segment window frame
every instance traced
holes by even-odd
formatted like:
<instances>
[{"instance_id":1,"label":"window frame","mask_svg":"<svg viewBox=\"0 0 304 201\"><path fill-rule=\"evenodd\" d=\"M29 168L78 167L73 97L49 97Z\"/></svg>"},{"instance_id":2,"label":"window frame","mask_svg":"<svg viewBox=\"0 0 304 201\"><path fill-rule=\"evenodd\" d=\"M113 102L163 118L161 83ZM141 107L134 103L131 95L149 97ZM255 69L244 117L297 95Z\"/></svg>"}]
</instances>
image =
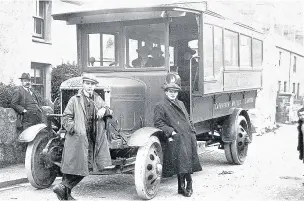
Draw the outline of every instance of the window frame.
<instances>
[{"instance_id":1,"label":"window frame","mask_svg":"<svg viewBox=\"0 0 304 201\"><path fill-rule=\"evenodd\" d=\"M114 37L114 62L117 62L119 59L118 43L119 37L119 33L117 32L99 32L95 33L90 33L86 34L87 36L87 53L86 64L86 68L118 68L119 66L119 62L117 66L103 66L105 65L91 66L89 65L90 55L89 35L92 34L99 34L99 45L100 51L99 56L104 59L103 56L103 36L104 34L109 35L113 35ZM102 63L103 65L103 61L99 61L101 65Z\"/></svg>"},{"instance_id":2,"label":"window frame","mask_svg":"<svg viewBox=\"0 0 304 201\"><path fill-rule=\"evenodd\" d=\"M253 38L250 36L240 33L239 34L239 44L238 42L239 46L239 66L240 68L244 68L248 69L249 68L253 68ZM242 35L243 36L250 39L250 58L249 60L250 64L248 65L242 65L241 60L242 53L241 52L241 45L240 47L241 41L240 43L241 39Z\"/></svg>"},{"instance_id":3,"label":"window frame","mask_svg":"<svg viewBox=\"0 0 304 201\"><path fill-rule=\"evenodd\" d=\"M293 57L293 73L296 73L297 65L297 58L295 54Z\"/></svg>"},{"instance_id":4,"label":"window frame","mask_svg":"<svg viewBox=\"0 0 304 201\"><path fill-rule=\"evenodd\" d=\"M123 22L118 22L114 23L112 22L108 22L101 24L90 24L80 25L77 29L78 33L81 38L81 43L78 43L77 48L80 53L78 57L80 59L79 63L81 63L81 67L82 71L89 72L100 72L104 71L113 72L132 72L155 71L164 71L168 70L166 66L157 68L153 67L139 68L126 68L125 61L125 56L126 52L125 50L126 36L126 32L125 27L130 25L154 23L165 23L165 35L169 35L169 21L166 19L150 20L152 19L144 19L142 20L131 21ZM117 45L117 49L116 53L118 56L118 66L113 67L111 66L106 66L102 67L98 66L90 67L88 65L88 54L87 35L97 33L112 33L115 32L118 34Z\"/></svg>"},{"instance_id":5,"label":"window frame","mask_svg":"<svg viewBox=\"0 0 304 201\"><path fill-rule=\"evenodd\" d=\"M240 58L239 57L240 55L239 48L240 50L239 45L239 37L240 33L236 31L230 29L224 28L223 33L223 45L224 43L223 50L223 59L224 63L223 61L224 69L227 70L239 70L240 68L240 61L239 63ZM225 51L226 45L225 34L227 31L230 32L237 34L237 62L236 60L237 64L235 65L226 65L225 60L226 53Z\"/></svg>"},{"instance_id":6,"label":"window frame","mask_svg":"<svg viewBox=\"0 0 304 201\"><path fill-rule=\"evenodd\" d=\"M45 39L46 25L46 21L47 7L48 1L38 0L34 0L35 5L34 6L34 11L33 18L34 24L33 37L39 38L41 39ZM37 33L36 28L36 21L42 21L41 32L41 34ZM40 16L40 4L44 5L43 6L43 16Z\"/></svg>"},{"instance_id":7,"label":"window frame","mask_svg":"<svg viewBox=\"0 0 304 201\"><path fill-rule=\"evenodd\" d=\"M263 49L264 45L263 40L262 40L252 37L252 48L251 46L252 50L252 68L255 69L259 69L259 67L261 68L263 64L264 55L264 51ZM254 58L253 45L255 40L261 42L261 64L257 66L255 65L254 64Z\"/></svg>"},{"instance_id":8,"label":"window frame","mask_svg":"<svg viewBox=\"0 0 304 201\"><path fill-rule=\"evenodd\" d=\"M46 96L46 71L45 67L41 66L35 66L40 64L38 63L33 62L31 65L31 70L35 71L33 76L31 74L31 83L33 84L31 84L34 89L35 90L39 92L42 96L44 99ZM42 71L41 75L42 73L42 83L37 83L37 78L36 73L37 69L41 70ZM38 86L42 86L42 91L37 89L36 87Z\"/></svg>"},{"instance_id":9,"label":"window frame","mask_svg":"<svg viewBox=\"0 0 304 201\"><path fill-rule=\"evenodd\" d=\"M123 37L124 43L124 47L122 47L124 51L123 50L124 57L124 61L123 69L126 71L157 71L162 70L162 71L167 69L166 66L166 59L167 61L166 52L166 37L168 37L166 32L169 32L169 23L165 23L167 22L162 19L158 19L160 20L144 20L136 21L124 22L122 26L123 26L124 33L125 33ZM156 67L146 67L142 68L132 67L129 66L130 61L128 48L129 48L129 38L126 32L127 27L131 26L142 25L147 25L149 24L163 24L165 29L164 32L164 36L165 44L165 49L164 54L165 62L164 66ZM145 41L141 40L136 40L138 41L137 48L141 47ZM128 54L128 58L127 56Z\"/></svg>"}]
</instances>

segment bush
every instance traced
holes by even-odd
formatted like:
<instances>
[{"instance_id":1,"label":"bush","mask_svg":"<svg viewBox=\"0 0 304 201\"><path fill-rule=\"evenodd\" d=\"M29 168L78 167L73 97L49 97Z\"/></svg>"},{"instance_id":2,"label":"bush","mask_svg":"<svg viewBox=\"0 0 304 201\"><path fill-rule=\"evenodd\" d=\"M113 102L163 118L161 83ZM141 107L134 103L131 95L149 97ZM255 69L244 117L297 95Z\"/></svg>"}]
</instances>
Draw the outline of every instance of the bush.
<instances>
[{"instance_id":1,"label":"bush","mask_svg":"<svg viewBox=\"0 0 304 201\"><path fill-rule=\"evenodd\" d=\"M60 96L60 87L61 83L70 78L80 76L81 74L79 67L74 63L72 64L68 63L66 64L62 64L54 68L53 68L51 76L52 76L51 83L52 101L55 101L56 98ZM55 113L60 113L60 102L58 99L54 104L54 109Z\"/></svg>"},{"instance_id":2,"label":"bush","mask_svg":"<svg viewBox=\"0 0 304 201\"><path fill-rule=\"evenodd\" d=\"M12 81L7 85L2 83L0 83L0 107L6 108L10 108L10 105L13 93L16 88L16 87Z\"/></svg>"}]
</instances>

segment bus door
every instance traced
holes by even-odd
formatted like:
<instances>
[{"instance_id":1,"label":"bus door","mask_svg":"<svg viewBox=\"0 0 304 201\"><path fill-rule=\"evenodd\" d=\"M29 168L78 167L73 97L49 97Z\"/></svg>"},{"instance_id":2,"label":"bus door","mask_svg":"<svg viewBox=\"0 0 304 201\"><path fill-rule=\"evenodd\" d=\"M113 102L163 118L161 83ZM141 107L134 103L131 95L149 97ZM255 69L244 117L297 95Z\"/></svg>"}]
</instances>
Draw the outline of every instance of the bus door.
<instances>
[{"instance_id":1,"label":"bus door","mask_svg":"<svg viewBox=\"0 0 304 201\"><path fill-rule=\"evenodd\" d=\"M182 90L179 95L179 100L183 101L189 113L191 114L191 95L194 91L198 91L199 60L195 57L199 56L199 47L198 43L199 31L198 25L199 19L199 15L192 13L186 13L186 15L182 17L172 18L172 19L169 25L169 40L170 62L170 66L174 66L181 79L181 86ZM192 66L191 73L190 70L190 61L191 59ZM192 80L189 80L191 76Z\"/></svg>"}]
</instances>

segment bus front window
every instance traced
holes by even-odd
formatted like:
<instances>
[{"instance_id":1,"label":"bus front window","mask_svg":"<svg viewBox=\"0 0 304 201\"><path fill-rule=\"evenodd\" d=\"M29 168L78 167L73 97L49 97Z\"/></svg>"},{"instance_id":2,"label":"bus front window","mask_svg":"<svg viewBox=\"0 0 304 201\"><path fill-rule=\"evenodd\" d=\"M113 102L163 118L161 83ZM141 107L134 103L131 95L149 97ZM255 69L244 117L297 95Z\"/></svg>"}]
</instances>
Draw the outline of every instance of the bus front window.
<instances>
[{"instance_id":1,"label":"bus front window","mask_svg":"<svg viewBox=\"0 0 304 201\"><path fill-rule=\"evenodd\" d=\"M150 24L136 25L126 26L126 68L137 68L160 67L165 67L165 24L161 23L162 24Z\"/></svg>"},{"instance_id":2,"label":"bus front window","mask_svg":"<svg viewBox=\"0 0 304 201\"><path fill-rule=\"evenodd\" d=\"M116 48L117 40L117 35L116 33L110 34L112 33L96 33L92 34L88 34L88 67L92 67L111 66L117 66L118 64L117 60L118 60L117 52Z\"/></svg>"}]
</instances>

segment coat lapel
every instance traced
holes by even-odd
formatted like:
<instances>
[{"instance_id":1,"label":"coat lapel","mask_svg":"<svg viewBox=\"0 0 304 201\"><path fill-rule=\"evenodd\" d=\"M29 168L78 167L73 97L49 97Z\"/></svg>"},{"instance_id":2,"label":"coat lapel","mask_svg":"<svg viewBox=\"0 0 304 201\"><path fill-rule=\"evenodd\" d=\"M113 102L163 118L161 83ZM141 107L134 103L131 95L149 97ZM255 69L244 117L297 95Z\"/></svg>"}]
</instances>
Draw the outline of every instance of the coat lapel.
<instances>
[{"instance_id":1,"label":"coat lapel","mask_svg":"<svg viewBox=\"0 0 304 201\"><path fill-rule=\"evenodd\" d=\"M84 102L84 98L83 100L84 96L82 94L82 90L80 90L77 95L79 98L80 104L85 116L86 116L86 112Z\"/></svg>"},{"instance_id":2,"label":"coat lapel","mask_svg":"<svg viewBox=\"0 0 304 201\"><path fill-rule=\"evenodd\" d=\"M174 107L176 107L180 113L182 113L185 118L186 116L186 115L180 105L180 103L179 105L177 101L179 100L175 101L172 101L167 98L166 97L166 101Z\"/></svg>"}]
</instances>

